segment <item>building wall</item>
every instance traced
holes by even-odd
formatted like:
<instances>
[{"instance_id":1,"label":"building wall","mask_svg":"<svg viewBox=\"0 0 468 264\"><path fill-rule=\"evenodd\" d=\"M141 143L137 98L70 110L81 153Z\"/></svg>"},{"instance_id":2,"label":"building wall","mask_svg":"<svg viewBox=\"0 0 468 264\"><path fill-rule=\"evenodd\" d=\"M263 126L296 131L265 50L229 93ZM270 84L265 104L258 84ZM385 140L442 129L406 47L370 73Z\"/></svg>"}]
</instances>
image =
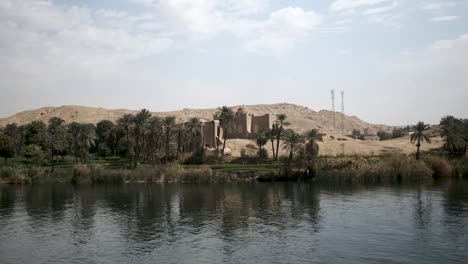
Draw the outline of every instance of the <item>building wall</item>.
<instances>
[{"instance_id":1,"label":"building wall","mask_svg":"<svg viewBox=\"0 0 468 264\"><path fill-rule=\"evenodd\" d=\"M221 141L222 137L222 129L220 129L219 122L218 120L214 120L209 122L204 122L202 125L201 141L205 143L204 144L206 147L207 145L213 148L216 147L216 140L218 136Z\"/></svg>"},{"instance_id":2,"label":"building wall","mask_svg":"<svg viewBox=\"0 0 468 264\"><path fill-rule=\"evenodd\" d=\"M253 116L252 119L251 124L252 122L251 129L252 127L251 133L255 135L257 135L258 132L263 129L271 129L273 124L274 120L273 116L269 114L266 114L262 116Z\"/></svg>"},{"instance_id":3,"label":"building wall","mask_svg":"<svg viewBox=\"0 0 468 264\"><path fill-rule=\"evenodd\" d=\"M228 129L227 138L248 138L248 134L250 133L251 122L252 116L249 114L238 114L240 115L236 115L233 119L232 126Z\"/></svg>"},{"instance_id":4,"label":"building wall","mask_svg":"<svg viewBox=\"0 0 468 264\"><path fill-rule=\"evenodd\" d=\"M271 129L273 124L275 120L274 116L270 114L266 114L262 116L255 116L251 114L245 113L239 113L233 118L232 127L228 131L227 135L227 139L239 138L242 139L251 139L256 138L259 131L263 129ZM215 115L214 118L215 120L208 122L204 122L202 130L202 140L204 140L205 147L207 144L211 147L216 147L216 138L222 141L224 139L224 135L222 127L220 125L219 117Z\"/></svg>"}]
</instances>

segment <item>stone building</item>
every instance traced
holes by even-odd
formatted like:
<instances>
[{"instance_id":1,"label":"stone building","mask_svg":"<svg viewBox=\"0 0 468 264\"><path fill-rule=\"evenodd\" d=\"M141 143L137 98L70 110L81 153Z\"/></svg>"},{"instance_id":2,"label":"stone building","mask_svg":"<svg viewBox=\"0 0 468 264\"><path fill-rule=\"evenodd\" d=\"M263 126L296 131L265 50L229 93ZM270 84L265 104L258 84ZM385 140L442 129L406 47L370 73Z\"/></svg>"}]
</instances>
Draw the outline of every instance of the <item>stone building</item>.
<instances>
[{"instance_id":1,"label":"stone building","mask_svg":"<svg viewBox=\"0 0 468 264\"><path fill-rule=\"evenodd\" d=\"M223 140L225 135L227 139L241 138L239 139L253 139L257 137L259 131L263 129L271 129L275 120L275 116L271 114L267 114L260 116L256 116L245 111L245 109L241 107L235 113L231 127L227 131L227 133L224 132L220 124L219 115L214 115L213 120L205 122L202 125L201 141L203 142L204 146L212 147L216 147L216 142L218 139L220 144Z\"/></svg>"}]
</instances>

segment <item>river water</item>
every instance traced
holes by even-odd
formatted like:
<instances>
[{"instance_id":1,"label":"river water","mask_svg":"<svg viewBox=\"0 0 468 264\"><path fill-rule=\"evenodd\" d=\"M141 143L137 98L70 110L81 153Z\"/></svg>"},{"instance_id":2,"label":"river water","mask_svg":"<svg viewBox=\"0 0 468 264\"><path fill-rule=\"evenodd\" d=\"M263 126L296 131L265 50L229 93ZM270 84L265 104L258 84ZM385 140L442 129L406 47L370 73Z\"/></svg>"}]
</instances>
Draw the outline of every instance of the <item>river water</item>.
<instances>
[{"instance_id":1,"label":"river water","mask_svg":"<svg viewBox=\"0 0 468 264\"><path fill-rule=\"evenodd\" d=\"M0 263L236 263L468 263L468 180L425 184L423 185L363 186L322 186L312 183L274 183L134 185L80 186L64 185L0 186Z\"/></svg>"}]
</instances>

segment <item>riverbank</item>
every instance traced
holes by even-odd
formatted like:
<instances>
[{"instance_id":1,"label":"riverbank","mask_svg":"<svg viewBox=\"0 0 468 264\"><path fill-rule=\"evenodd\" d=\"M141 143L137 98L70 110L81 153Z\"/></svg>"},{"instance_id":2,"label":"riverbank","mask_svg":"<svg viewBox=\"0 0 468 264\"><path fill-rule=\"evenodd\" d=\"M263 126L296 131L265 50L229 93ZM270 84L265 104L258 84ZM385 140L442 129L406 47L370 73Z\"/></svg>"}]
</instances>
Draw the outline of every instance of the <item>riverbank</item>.
<instances>
[{"instance_id":1,"label":"riverbank","mask_svg":"<svg viewBox=\"0 0 468 264\"><path fill-rule=\"evenodd\" d=\"M276 181L288 181L311 180L323 183L342 183L346 184L367 183L382 183L424 181L442 177L468 177L468 163L466 159L450 161L438 157L430 156L422 160L416 160L405 155L396 156L358 156L320 157L316 163L316 169L312 175L306 175L301 164L291 163L245 164L184 165L172 164L155 166L143 164L134 169L116 169L100 164L78 164L65 168L56 168L52 171L50 167L30 166L0 167L0 183L8 184L61 183L69 182L76 183L98 184L105 183L113 184L134 183L198 183L246 181L259 181L263 182Z\"/></svg>"}]
</instances>

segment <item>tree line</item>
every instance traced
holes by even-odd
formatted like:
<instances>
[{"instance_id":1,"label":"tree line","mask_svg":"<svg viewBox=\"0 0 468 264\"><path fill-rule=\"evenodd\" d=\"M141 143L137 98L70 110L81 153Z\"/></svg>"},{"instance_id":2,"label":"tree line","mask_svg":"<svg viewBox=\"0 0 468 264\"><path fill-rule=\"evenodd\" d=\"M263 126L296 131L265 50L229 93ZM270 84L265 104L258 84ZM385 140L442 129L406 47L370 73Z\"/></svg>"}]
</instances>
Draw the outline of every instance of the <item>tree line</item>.
<instances>
[{"instance_id":1,"label":"tree line","mask_svg":"<svg viewBox=\"0 0 468 264\"><path fill-rule=\"evenodd\" d=\"M136 167L138 163L163 164L175 160L180 160L182 154L189 154L193 162L201 164L204 153L204 143L201 135L202 123L199 118L193 117L185 122L177 122L175 115L162 117L154 116L145 108L134 114L126 114L120 117L115 123L108 120L102 120L95 125L91 124L72 122L66 125L63 119L53 116L46 125L43 121L34 121L25 125L9 124L0 130L0 157L7 159L16 156L23 156L35 164L42 164L45 160L52 164L67 156L74 156L76 162L85 163L92 154L99 157L118 156L126 159L129 167ZM256 139L258 150L256 158L260 160L266 160L270 158L265 146L270 143L272 151L271 156L272 160L278 160L280 147L288 152L288 161L296 157L311 160L318 156L319 147L317 143L323 141L323 135L316 128L301 134L288 128L287 116L279 113L271 129L264 129L259 132ZM466 155L468 136L468 120L458 119L452 116L445 116L440 123L441 136L445 139L444 149L450 157L462 157ZM411 128L412 132L411 141L416 143L417 151L416 156L419 157L419 148L423 142L431 142L426 133L429 126L421 122ZM225 135L232 129L234 122L234 112L228 106L218 107L218 116ZM226 149L226 143L229 139L226 135L222 141L216 140L216 156L223 157ZM399 135L400 131L393 133Z\"/></svg>"},{"instance_id":2,"label":"tree line","mask_svg":"<svg viewBox=\"0 0 468 264\"><path fill-rule=\"evenodd\" d=\"M35 164L40 164L47 162L53 164L66 156L73 156L76 162L85 163L92 154L99 157L118 156L127 159L129 167L136 167L138 163L162 164L174 160L179 160L182 154L191 154L191 158L200 163L204 153L203 142L201 135L202 123L199 118L193 117L185 122L177 122L175 115L162 117L154 116L145 108L134 114L124 114L115 123L108 120L103 120L95 124L73 122L66 124L64 120L58 117L51 117L47 124L41 121L34 121L26 125L9 124L0 130L0 156L6 159L16 156L23 156ZM286 115L279 114L271 130L260 131L257 142L271 140L274 161L278 159L280 140L286 139L283 148L291 149L291 154L297 150L297 145L290 136L292 130L285 130L286 123ZM234 123L234 113L228 106L218 107L218 116L225 135L230 131ZM224 157L228 136L221 141L217 140L215 155Z\"/></svg>"}]
</instances>

